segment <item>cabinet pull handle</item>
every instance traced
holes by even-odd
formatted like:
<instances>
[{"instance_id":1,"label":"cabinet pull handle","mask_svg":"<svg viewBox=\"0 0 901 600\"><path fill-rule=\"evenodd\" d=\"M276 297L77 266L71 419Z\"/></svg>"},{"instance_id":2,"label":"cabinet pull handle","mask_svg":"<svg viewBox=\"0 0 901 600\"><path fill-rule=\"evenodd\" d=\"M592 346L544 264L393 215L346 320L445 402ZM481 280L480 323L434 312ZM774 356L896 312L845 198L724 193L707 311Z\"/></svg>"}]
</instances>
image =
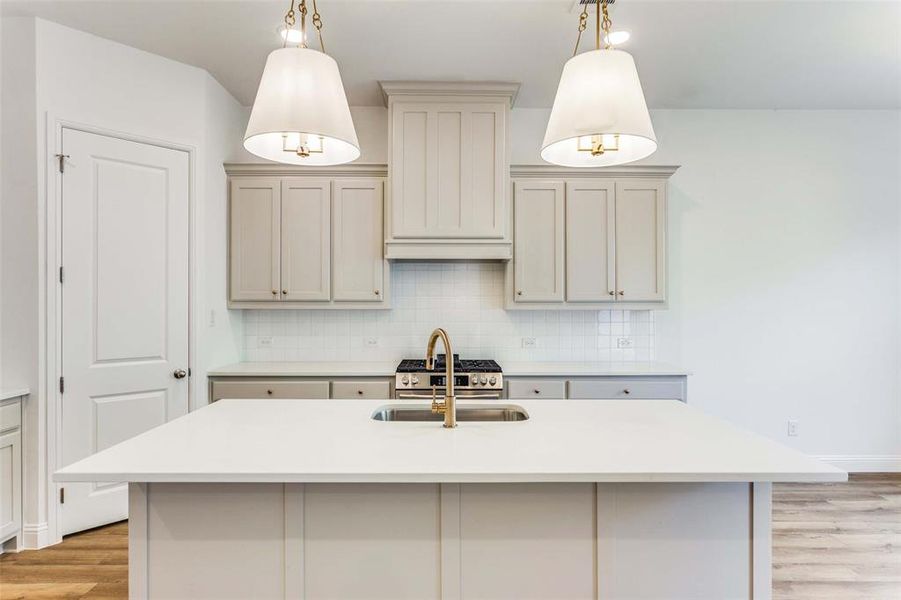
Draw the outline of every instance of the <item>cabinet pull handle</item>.
<instances>
[{"instance_id":1,"label":"cabinet pull handle","mask_svg":"<svg viewBox=\"0 0 901 600\"><path fill-rule=\"evenodd\" d=\"M271 291L272 295L278 295L278 291L276 289L272 289Z\"/></svg>"}]
</instances>

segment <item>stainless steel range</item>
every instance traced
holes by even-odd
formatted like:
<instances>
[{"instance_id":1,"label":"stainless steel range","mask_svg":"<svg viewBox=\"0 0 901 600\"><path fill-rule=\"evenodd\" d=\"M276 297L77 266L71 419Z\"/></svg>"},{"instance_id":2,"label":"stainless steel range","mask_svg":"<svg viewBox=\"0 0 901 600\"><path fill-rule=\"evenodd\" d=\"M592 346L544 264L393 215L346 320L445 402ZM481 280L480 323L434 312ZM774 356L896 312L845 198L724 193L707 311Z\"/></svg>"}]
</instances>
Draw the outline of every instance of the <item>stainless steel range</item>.
<instances>
[{"instance_id":1,"label":"stainless steel range","mask_svg":"<svg viewBox=\"0 0 901 600\"><path fill-rule=\"evenodd\" d=\"M432 370L427 370L425 359L406 359L401 361L396 370L395 389L395 397L399 399L423 399L432 396L433 392L439 398L443 395L447 387L446 376L446 355L438 354ZM453 354L455 396L462 398L501 399L503 393L504 385L501 367L494 360L461 360L458 354Z\"/></svg>"}]
</instances>

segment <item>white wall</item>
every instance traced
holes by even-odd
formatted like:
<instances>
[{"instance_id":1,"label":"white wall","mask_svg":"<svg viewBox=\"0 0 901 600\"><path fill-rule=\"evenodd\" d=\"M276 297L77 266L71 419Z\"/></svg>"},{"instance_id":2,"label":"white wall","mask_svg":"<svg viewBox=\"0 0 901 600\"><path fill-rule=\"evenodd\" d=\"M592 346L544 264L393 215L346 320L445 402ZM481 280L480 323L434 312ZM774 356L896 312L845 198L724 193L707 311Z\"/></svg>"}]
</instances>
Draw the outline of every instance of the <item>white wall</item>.
<instances>
[{"instance_id":1,"label":"white wall","mask_svg":"<svg viewBox=\"0 0 901 600\"><path fill-rule=\"evenodd\" d=\"M23 361L3 362L4 385L27 385L32 391L25 413L25 501L26 543L32 546L48 542L52 533L55 491L47 488L44 465L48 435L48 397L42 365L44 330L38 315L44 304L45 240L42 236L45 204L54 187L46 172L47 158L56 151L54 134L56 119L191 147L194 153L195 265L191 299L196 321L196 352L192 383L193 404L205 398L205 371L208 357L218 363L236 360L240 354L240 314L224 311L224 277L225 177L221 162L235 158L233 140L245 110L204 71L40 19L4 19L3 26L4 85L11 70L22 70L33 82L35 93L27 110L33 110L37 121L23 126L36 148L30 158L24 154L23 193L10 196L4 193L3 208L22 222L15 241L22 254L21 284L16 291L19 304L3 302L4 324L9 323L9 312L20 321L12 332L4 326L3 346L21 349ZM35 32L31 40L13 41L22 29ZM209 309L217 309L216 325L209 327ZM4 112L4 126L17 120ZM12 143L4 130L4 144Z\"/></svg>"}]
</instances>

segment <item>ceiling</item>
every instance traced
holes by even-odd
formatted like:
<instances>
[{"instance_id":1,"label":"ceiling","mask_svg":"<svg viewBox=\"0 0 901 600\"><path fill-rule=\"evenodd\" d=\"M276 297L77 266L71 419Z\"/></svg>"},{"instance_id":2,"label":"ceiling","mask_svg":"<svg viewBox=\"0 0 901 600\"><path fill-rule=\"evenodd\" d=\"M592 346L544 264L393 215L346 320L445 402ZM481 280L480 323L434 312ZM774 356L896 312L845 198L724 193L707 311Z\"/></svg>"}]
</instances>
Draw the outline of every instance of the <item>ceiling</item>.
<instances>
[{"instance_id":1,"label":"ceiling","mask_svg":"<svg viewBox=\"0 0 901 600\"><path fill-rule=\"evenodd\" d=\"M758 0L618 0L611 10L615 29L629 29L633 38L623 47L635 56L649 105L653 108L864 109L901 109L901 2L896 0L870 1L803 0L791 2ZM517 107L550 107L563 62L571 55L578 23L578 8L573 0L318 0L327 51L338 60L351 105L381 105L377 81L385 79L501 80L522 82ZM2 15L33 15L206 69L244 105L251 105L267 53L282 43L275 29L280 25L289 0L115 0L4 0ZM593 15L581 48L588 49L593 41Z\"/></svg>"}]
</instances>

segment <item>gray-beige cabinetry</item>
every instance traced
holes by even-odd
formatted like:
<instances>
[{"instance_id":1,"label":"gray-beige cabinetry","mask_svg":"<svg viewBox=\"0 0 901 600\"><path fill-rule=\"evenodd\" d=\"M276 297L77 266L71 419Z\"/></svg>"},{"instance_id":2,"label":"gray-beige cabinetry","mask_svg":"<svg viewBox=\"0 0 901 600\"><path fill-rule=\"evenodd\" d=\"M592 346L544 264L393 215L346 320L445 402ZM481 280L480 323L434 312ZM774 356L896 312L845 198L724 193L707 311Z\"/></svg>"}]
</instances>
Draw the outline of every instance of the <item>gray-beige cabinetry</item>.
<instances>
[{"instance_id":1,"label":"gray-beige cabinetry","mask_svg":"<svg viewBox=\"0 0 901 600\"><path fill-rule=\"evenodd\" d=\"M505 397L512 399L666 399L687 401L687 375L641 375L604 375L596 376L544 375L536 377L528 376L506 376ZM324 376L227 376L210 376L210 401L230 398L267 399L390 399L394 397L393 376L344 377Z\"/></svg>"},{"instance_id":2,"label":"gray-beige cabinetry","mask_svg":"<svg viewBox=\"0 0 901 600\"><path fill-rule=\"evenodd\" d=\"M254 399L379 399L390 399L393 394L393 377L344 377L340 378L318 377L224 377L210 377L210 401L233 398Z\"/></svg>"},{"instance_id":3,"label":"gray-beige cabinetry","mask_svg":"<svg viewBox=\"0 0 901 600\"><path fill-rule=\"evenodd\" d=\"M395 82L381 82L389 116L389 189L387 207L386 250L388 258L429 259L509 259L511 255L509 219L509 169L508 146L510 110L519 85L499 83Z\"/></svg>"},{"instance_id":4,"label":"gray-beige cabinetry","mask_svg":"<svg viewBox=\"0 0 901 600\"><path fill-rule=\"evenodd\" d=\"M507 268L506 287L506 306L511 309L533 308L570 309L608 308L645 309L663 307L666 299L666 181L675 169L670 167L647 167L585 173L536 169L514 170L513 189L514 256Z\"/></svg>"},{"instance_id":5,"label":"gray-beige cabinetry","mask_svg":"<svg viewBox=\"0 0 901 600\"><path fill-rule=\"evenodd\" d=\"M21 547L22 511L22 442L21 431L23 394L2 394L0 398L0 552L11 548L11 546Z\"/></svg>"},{"instance_id":6,"label":"gray-beige cabinetry","mask_svg":"<svg viewBox=\"0 0 901 600\"><path fill-rule=\"evenodd\" d=\"M308 175L286 170L285 174L249 175L229 173L229 308L388 308L388 268L383 249L384 177L331 177Z\"/></svg>"}]
</instances>

